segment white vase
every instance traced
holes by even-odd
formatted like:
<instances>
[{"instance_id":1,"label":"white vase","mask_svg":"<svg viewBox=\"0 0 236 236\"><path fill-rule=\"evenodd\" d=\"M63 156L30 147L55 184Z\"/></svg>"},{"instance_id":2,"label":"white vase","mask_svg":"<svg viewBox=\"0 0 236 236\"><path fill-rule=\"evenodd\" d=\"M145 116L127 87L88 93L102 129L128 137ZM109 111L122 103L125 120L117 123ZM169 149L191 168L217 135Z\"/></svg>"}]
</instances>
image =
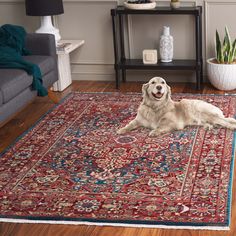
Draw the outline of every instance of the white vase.
<instances>
[{"instance_id":1,"label":"white vase","mask_svg":"<svg viewBox=\"0 0 236 236\"><path fill-rule=\"evenodd\" d=\"M173 58L173 38L170 34L170 28L166 26L164 26L163 30L163 34L160 39L160 54L161 62L171 62Z\"/></svg>"},{"instance_id":2,"label":"white vase","mask_svg":"<svg viewBox=\"0 0 236 236\"><path fill-rule=\"evenodd\" d=\"M236 89L236 64L221 64L213 63L214 58L212 58L207 60L207 72L208 78L214 87L215 87L220 90L232 90Z\"/></svg>"}]
</instances>

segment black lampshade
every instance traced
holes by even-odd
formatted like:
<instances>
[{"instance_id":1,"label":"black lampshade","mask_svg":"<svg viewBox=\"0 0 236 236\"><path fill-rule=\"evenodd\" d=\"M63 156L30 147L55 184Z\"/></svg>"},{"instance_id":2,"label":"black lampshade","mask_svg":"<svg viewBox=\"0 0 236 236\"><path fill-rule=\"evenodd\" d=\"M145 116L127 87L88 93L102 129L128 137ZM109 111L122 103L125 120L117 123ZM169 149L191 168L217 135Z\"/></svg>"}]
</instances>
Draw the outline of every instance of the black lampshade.
<instances>
[{"instance_id":1,"label":"black lampshade","mask_svg":"<svg viewBox=\"0 0 236 236\"><path fill-rule=\"evenodd\" d=\"M26 14L30 16L49 16L62 14L64 13L63 4L62 0L25 0Z\"/></svg>"}]
</instances>

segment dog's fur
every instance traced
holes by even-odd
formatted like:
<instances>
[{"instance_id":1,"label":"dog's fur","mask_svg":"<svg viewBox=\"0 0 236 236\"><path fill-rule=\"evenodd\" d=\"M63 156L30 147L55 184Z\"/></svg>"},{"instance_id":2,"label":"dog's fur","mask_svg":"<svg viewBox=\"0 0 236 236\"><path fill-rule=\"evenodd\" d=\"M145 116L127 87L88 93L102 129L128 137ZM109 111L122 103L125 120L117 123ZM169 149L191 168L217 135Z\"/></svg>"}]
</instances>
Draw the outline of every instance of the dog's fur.
<instances>
[{"instance_id":1,"label":"dog's fur","mask_svg":"<svg viewBox=\"0 0 236 236\"><path fill-rule=\"evenodd\" d=\"M116 132L119 134L123 134L139 127L144 127L148 128L152 130L149 134L151 136L155 136L175 130L181 130L188 126L195 125L202 126L207 129L211 129L215 126L221 126L232 130L236 129L236 120L233 118L225 118L222 111L217 107L213 105L203 101L199 100L183 99L177 103L171 99L171 90L164 79L160 77L154 77L147 83L142 86L143 100L138 109L136 118L127 125Z\"/></svg>"}]
</instances>

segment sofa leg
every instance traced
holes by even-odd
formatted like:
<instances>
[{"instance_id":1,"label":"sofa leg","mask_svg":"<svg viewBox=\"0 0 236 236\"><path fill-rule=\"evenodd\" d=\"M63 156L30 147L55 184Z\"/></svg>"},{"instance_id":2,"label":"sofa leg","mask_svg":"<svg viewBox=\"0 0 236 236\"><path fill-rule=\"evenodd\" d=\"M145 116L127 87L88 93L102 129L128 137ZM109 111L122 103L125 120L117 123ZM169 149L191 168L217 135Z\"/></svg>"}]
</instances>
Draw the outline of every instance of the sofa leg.
<instances>
[{"instance_id":1,"label":"sofa leg","mask_svg":"<svg viewBox=\"0 0 236 236\"><path fill-rule=\"evenodd\" d=\"M48 96L51 101L55 103L59 103L59 99L51 89L49 87L48 92Z\"/></svg>"}]
</instances>

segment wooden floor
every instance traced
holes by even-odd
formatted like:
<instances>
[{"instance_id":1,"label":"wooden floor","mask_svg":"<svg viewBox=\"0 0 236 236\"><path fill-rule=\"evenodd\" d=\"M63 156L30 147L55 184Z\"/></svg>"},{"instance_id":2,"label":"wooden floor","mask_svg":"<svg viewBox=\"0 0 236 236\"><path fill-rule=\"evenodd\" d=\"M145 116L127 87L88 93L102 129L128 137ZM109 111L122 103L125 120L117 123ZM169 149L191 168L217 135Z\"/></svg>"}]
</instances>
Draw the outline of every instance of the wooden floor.
<instances>
[{"instance_id":1,"label":"wooden floor","mask_svg":"<svg viewBox=\"0 0 236 236\"><path fill-rule=\"evenodd\" d=\"M234 176L232 213L231 224L231 231L182 230L151 229L139 228L109 227L87 226L54 225L44 224L27 224L5 223L0 223L0 236L55 236L59 235L64 236L130 236L236 236L236 172ZM0 129L0 152L2 151L10 144L21 134L34 124L44 113L54 106L53 102L47 97L42 98L38 98L17 115ZM62 98L72 91L89 92L111 92L116 91L113 82L103 82L82 81L78 82L73 82L72 86L71 86L61 93L55 93L58 99ZM201 91L196 91L194 85L183 83L179 83L177 84L171 84L172 89L172 93L195 93L218 94L224 94L224 92L216 90L209 85L205 85ZM141 92L141 83L132 82L121 85L120 92ZM236 94L236 90L229 92Z\"/></svg>"}]
</instances>

